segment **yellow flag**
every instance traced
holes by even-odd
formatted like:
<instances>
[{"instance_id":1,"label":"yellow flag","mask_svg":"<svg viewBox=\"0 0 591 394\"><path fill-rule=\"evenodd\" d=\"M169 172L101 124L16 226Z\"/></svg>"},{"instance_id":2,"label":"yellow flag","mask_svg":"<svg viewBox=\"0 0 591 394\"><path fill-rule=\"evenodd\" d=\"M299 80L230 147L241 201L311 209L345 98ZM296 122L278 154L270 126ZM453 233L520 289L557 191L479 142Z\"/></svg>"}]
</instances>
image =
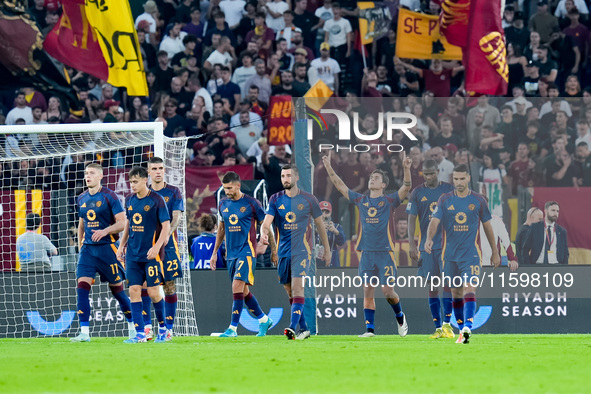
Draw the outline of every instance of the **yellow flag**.
<instances>
[{"instance_id":1,"label":"yellow flag","mask_svg":"<svg viewBox=\"0 0 591 394\"><path fill-rule=\"evenodd\" d=\"M397 34L396 56L401 58L424 59L462 60L462 51L460 47L454 46L448 43L444 36L440 36L439 21L439 17L420 13L412 12L400 7L398 23Z\"/></svg>"},{"instance_id":2,"label":"yellow flag","mask_svg":"<svg viewBox=\"0 0 591 394\"><path fill-rule=\"evenodd\" d=\"M102 0L100 1L86 1L85 11L89 22L97 33L102 52L109 69L108 82L115 86L125 86L128 90L128 94L132 96L147 96L148 92L142 57L128 0Z\"/></svg>"},{"instance_id":3,"label":"yellow flag","mask_svg":"<svg viewBox=\"0 0 591 394\"><path fill-rule=\"evenodd\" d=\"M315 111L319 111L334 93L321 79L318 79L316 83L308 90L304 96L305 100L307 106L315 110Z\"/></svg>"}]
</instances>

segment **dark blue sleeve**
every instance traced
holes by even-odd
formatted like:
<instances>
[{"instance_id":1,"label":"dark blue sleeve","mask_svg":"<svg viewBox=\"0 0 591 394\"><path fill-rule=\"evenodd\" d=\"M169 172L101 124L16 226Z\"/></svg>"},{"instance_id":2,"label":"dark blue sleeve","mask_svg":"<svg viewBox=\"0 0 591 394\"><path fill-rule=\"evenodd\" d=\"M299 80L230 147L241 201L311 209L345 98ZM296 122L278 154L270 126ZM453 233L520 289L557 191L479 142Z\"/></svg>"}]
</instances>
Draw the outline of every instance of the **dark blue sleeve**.
<instances>
[{"instance_id":1,"label":"dark blue sleeve","mask_svg":"<svg viewBox=\"0 0 591 394\"><path fill-rule=\"evenodd\" d=\"M181 194L180 189L176 188L175 189L173 196L173 200L172 209L174 212L175 210L183 212L184 210L184 206L183 199Z\"/></svg>"},{"instance_id":2,"label":"dark blue sleeve","mask_svg":"<svg viewBox=\"0 0 591 394\"><path fill-rule=\"evenodd\" d=\"M480 219L482 223L485 223L492 219L490 211L486 202L483 197L479 197L481 207L480 210Z\"/></svg>"},{"instance_id":3,"label":"dark blue sleeve","mask_svg":"<svg viewBox=\"0 0 591 394\"><path fill-rule=\"evenodd\" d=\"M339 232L339 234L335 236L335 243L337 247L338 247L342 246L345 242L345 236L343 228L340 224L336 224L336 226L335 226Z\"/></svg>"},{"instance_id":4,"label":"dark blue sleeve","mask_svg":"<svg viewBox=\"0 0 591 394\"><path fill-rule=\"evenodd\" d=\"M276 202L277 198L276 195L277 194L273 195L269 201L269 205L268 205L266 214L270 215L274 217L277 215L277 207Z\"/></svg>"},{"instance_id":5,"label":"dark blue sleeve","mask_svg":"<svg viewBox=\"0 0 591 394\"><path fill-rule=\"evenodd\" d=\"M349 189L348 191L348 195L350 202L355 204L356 205L360 205L358 204L360 203L355 201L363 197L363 195L353 191Z\"/></svg>"},{"instance_id":6,"label":"dark blue sleeve","mask_svg":"<svg viewBox=\"0 0 591 394\"><path fill-rule=\"evenodd\" d=\"M417 195L417 189L414 189L411 193L406 209L406 213L410 215L414 215L417 216L418 214L418 209L417 205L418 201Z\"/></svg>"},{"instance_id":7,"label":"dark blue sleeve","mask_svg":"<svg viewBox=\"0 0 591 394\"><path fill-rule=\"evenodd\" d=\"M318 200L315 196L311 196L310 204L311 206L311 211L313 219L317 219L318 217L322 216L322 212L319 206L319 204Z\"/></svg>"},{"instance_id":8,"label":"dark blue sleeve","mask_svg":"<svg viewBox=\"0 0 591 394\"><path fill-rule=\"evenodd\" d=\"M131 211L128 209L130 204L131 195L125 198L125 210L127 219L131 219Z\"/></svg>"},{"instance_id":9,"label":"dark blue sleeve","mask_svg":"<svg viewBox=\"0 0 591 394\"><path fill-rule=\"evenodd\" d=\"M109 203L111 207L112 212L114 216L118 214L119 213L123 212L123 209L120 202L119 198L112 192L108 193L106 193L106 198Z\"/></svg>"},{"instance_id":10,"label":"dark blue sleeve","mask_svg":"<svg viewBox=\"0 0 591 394\"><path fill-rule=\"evenodd\" d=\"M257 200L253 198L253 199L255 203L256 211L257 221L260 222L264 221L266 215L262 207L261 203Z\"/></svg>"},{"instance_id":11,"label":"dark blue sleeve","mask_svg":"<svg viewBox=\"0 0 591 394\"><path fill-rule=\"evenodd\" d=\"M438 200L436 209L435 210L432 215L433 218L436 218L440 220L441 222L443 215L444 202L447 201L443 199L443 194Z\"/></svg>"},{"instance_id":12,"label":"dark blue sleeve","mask_svg":"<svg viewBox=\"0 0 591 394\"><path fill-rule=\"evenodd\" d=\"M167 221L170 221L170 216L167 208L163 198L158 195L155 199L156 202L157 216L160 223L163 223Z\"/></svg>"},{"instance_id":13,"label":"dark blue sleeve","mask_svg":"<svg viewBox=\"0 0 591 394\"><path fill-rule=\"evenodd\" d=\"M387 196L388 197L393 199L394 200L392 204L393 208L396 208L401 205L401 201L398 193L397 191Z\"/></svg>"}]
</instances>

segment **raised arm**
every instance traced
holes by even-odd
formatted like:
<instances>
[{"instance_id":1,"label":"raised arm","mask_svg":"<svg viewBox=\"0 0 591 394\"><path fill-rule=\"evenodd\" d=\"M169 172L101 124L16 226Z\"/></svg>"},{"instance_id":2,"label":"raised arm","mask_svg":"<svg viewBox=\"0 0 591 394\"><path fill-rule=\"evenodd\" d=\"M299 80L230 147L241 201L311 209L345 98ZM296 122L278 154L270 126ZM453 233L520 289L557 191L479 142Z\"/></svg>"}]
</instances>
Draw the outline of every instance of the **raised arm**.
<instances>
[{"instance_id":1,"label":"raised arm","mask_svg":"<svg viewBox=\"0 0 591 394\"><path fill-rule=\"evenodd\" d=\"M403 161L404 173L403 184L398 191L398 195L400 199L400 201L404 201L406 197L410 191L412 187L412 180L410 170L412 164L412 160L408 157L406 155L405 151L403 151Z\"/></svg>"},{"instance_id":2,"label":"raised arm","mask_svg":"<svg viewBox=\"0 0 591 394\"><path fill-rule=\"evenodd\" d=\"M332 183L343 196L347 199L349 199L349 189L342 180L335 172L332 167L331 162L331 153L329 150L328 156L323 156L322 158L324 166L326 169L330 179Z\"/></svg>"}]
</instances>

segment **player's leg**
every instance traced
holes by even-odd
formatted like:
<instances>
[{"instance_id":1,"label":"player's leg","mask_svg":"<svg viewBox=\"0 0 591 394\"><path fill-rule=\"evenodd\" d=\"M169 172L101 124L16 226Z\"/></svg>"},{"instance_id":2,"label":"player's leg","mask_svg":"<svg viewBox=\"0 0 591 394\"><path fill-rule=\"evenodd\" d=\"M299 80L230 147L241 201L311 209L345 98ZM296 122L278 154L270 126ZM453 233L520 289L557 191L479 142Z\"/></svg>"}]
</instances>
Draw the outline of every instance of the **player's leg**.
<instances>
[{"instance_id":1,"label":"player's leg","mask_svg":"<svg viewBox=\"0 0 591 394\"><path fill-rule=\"evenodd\" d=\"M445 338L454 338L455 336L452 328L450 323L453 309L453 302L451 290L450 286L444 285L443 290L442 298L443 310L443 323L442 328Z\"/></svg>"},{"instance_id":2,"label":"player's leg","mask_svg":"<svg viewBox=\"0 0 591 394\"><path fill-rule=\"evenodd\" d=\"M436 339L446 337L442 329L441 304L439 297L439 286L435 286L432 278L439 277L440 275L440 262L440 251L434 249L431 254L422 252L420 253L418 274L429 281L428 299L428 303L434 325L435 325L435 333L429 337L432 339Z\"/></svg>"},{"instance_id":3,"label":"player's leg","mask_svg":"<svg viewBox=\"0 0 591 394\"><path fill-rule=\"evenodd\" d=\"M250 312L258 319L259 325L259 330L256 336L266 336L269 329L273 324L273 322L262 310L255 296L251 291L250 286L244 286L244 303Z\"/></svg>"},{"instance_id":4,"label":"player's leg","mask_svg":"<svg viewBox=\"0 0 591 394\"><path fill-rule=\"evenodd\" d=\"M246 287L246 283L239 279L234 279L232 283L233 302L232 307L231 322L228 328L219 337L237 337L237 328L239 323L243 308L244 304L244 292Z\"/></svg>"},{"instance_id":5,"label":"player's leg","mask_svg":"<svg viewBox=\"0 0 591 394\"><path fill-rule=\"evenodd\" d=\"M180 258L176 249L175 250L166 251L165 257L164 270L164 278L165 282L164 286L165 300L165 313L167 333L166 339L168 341L172 340L173 327L176 314L178 299L176 292L176 287L175 280L183 277L182 268L180 262Z\"/></svg>"},{"instance_id":6,"label":"player's leg","mask_svg":"<svg viewBox=\"0 0 591 394\"><path fill-rule=\"evenodd\" d=\"M152 261L152 262L145 264L145 274L148 294L154 306L156 317L159 327L157 337L155 341L160 343L165 342L166 334L164 297L163 299L160 288L164 281L164 276L163 269L164 267L161 261Z\"/></svg>"},{"instance_id":7,"label":"player's leg","mask_svg":"<svg viewBox=\"0 0 591 394\"><path fill-rule=\"evenodd\" d=\"M364 315L366 328L366 332L358 337L371 337L375 336L374 330L375 330L374 320L375 314L375 286L378 286L374 283L372 286L372 278L377 279L377 283L379 283L378 271L371 259L371 252L361 252L361 255L359 264L358 273L361 278L363 284L364 304Z\"/></svg>"},{"instance_id":8,"label":"player's leg","mask_svg":"<svg viewBox=\"0 0 591 394\"><path fill-rule=\"evenodd\" d=\"M402 308L399 295L397 293L394 289L397 271L393 252L383 252L380 260L386 263L380 266L380 280L382 287L382 291L387 301L393 310L395 314L398 325L398 334L403 337L407 335L408 330L408 326L405 315L402 310Z\"/></svg>"},{"instance_id":9,"label":"player's leg","mask_svg":"<svg viewBox=\"0 0 591 394\"><path fill-rule=\"evenodd\" d=\"M147 285L145 281L142 286L141 294L142 306L142 313L144 321L144 331L146 335L146 339L149 341L154 339L154 334L152 328L152 314L151 310L152 300L148 294Z\"/></svg>"},{"instance_id":10,"label":"player's leg","mask_svg":"<svg viewBox=\"0 0 591 394\"><path fill-rule=\"evenodd\" d=\"M472 336L471 330L477 305L476 300L476 290L477 280L480 274L481 265L479 260L467 263L462 267L462 276L467 278L463 289L464 309L464 315L465 325L462 330L463 338L463 343L468 344L471 336Z\"/></svg>"},{"instance_id":11,"label":"player's leg","mask_svg":"<svg viewBox=\"0 0 591 394\"><path fill-rule=\"evenodd\" d=\"M136 333L136 337L123 341L126 343L131 343L146 342L146 338L144 328L143 308L141 294L142 296L142 286L145 281L145 271L143 265L146 263L126 262L126 275L129 287L129 294L132 316Z\"/></svg>"},{"instance_id":12,"label":"player's leg","mask_svg":"<svg viewBox=\"0 0 591 394\"><path fill-rule=\"evenodd\" d=\"M89 297L91 286L96 275L96 269L95 262L90 250L91 246L83 245L80 251L78 264L76 268L77 286L76 292L77 294L77 311L80 327L80 334L70 340L73 342L86 342L90 341L89 331L90 305L90 297Z\"/></svg>"},{"instance_id":13,"label":"player's leg","mask_svg":"<svg viewBox=\"0 0 591 394\"><path fill-rule=\"evenodd\" d=\"M291 308L290 331L286 330L286 334L290 340L291 339L289 334L294 334L299 323L301 328L295 337L301 340L308 338L310 334L303 316L304 312L305 299L304 292L304 278L308 275L310 266L310 255L304 255L292 256L288 266L291 286L292 303Z\"/></svg>"}]
</instances>

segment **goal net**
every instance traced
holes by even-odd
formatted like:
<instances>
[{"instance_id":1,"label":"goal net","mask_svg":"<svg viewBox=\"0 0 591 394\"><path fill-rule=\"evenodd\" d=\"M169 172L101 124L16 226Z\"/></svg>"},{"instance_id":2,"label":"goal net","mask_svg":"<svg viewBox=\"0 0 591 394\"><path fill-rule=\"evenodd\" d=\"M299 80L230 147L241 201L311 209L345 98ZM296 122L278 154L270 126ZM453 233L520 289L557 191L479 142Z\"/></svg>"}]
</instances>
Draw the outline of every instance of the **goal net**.
<instances>
[{"instance_id":1,"label":"goal net","mask_svg":"<svg viewBox=\"0 0 591 394\"><path fill-rule=\"evenodd\" d=\"M133 165L146 165L149 158L155 155L163 158L167 169L166 182L178 187L186 201L184 175L187 139L170 139L163 136L161 123L99 123L88 124L43 125L0 127L0 215L2 222L0 233L1 260L0 265L0 337L74 336L79 327L76 304L76 267L78 256L77 226L78 222L76 199L85 189L84 167L91 162L100 163L105 170L102 185L114 191L122 202L130 192L127 174ZM93 336L127 336L127 322L106 283L101 284L98 274L91 290L91 332ZM178 230L178 245L183 268L183 278L176 280L178 303L175 325L175 335L198 335L191 286L186 219L183 215ZM26 217L28 213L37 213L41 218L41 225L37 232L46 236L57 250L57 255L49 255L45 264L21 264L21 259L30 259L31 251L17 245L17 238L26 232Z\"/></svg>"}]
</instances>

